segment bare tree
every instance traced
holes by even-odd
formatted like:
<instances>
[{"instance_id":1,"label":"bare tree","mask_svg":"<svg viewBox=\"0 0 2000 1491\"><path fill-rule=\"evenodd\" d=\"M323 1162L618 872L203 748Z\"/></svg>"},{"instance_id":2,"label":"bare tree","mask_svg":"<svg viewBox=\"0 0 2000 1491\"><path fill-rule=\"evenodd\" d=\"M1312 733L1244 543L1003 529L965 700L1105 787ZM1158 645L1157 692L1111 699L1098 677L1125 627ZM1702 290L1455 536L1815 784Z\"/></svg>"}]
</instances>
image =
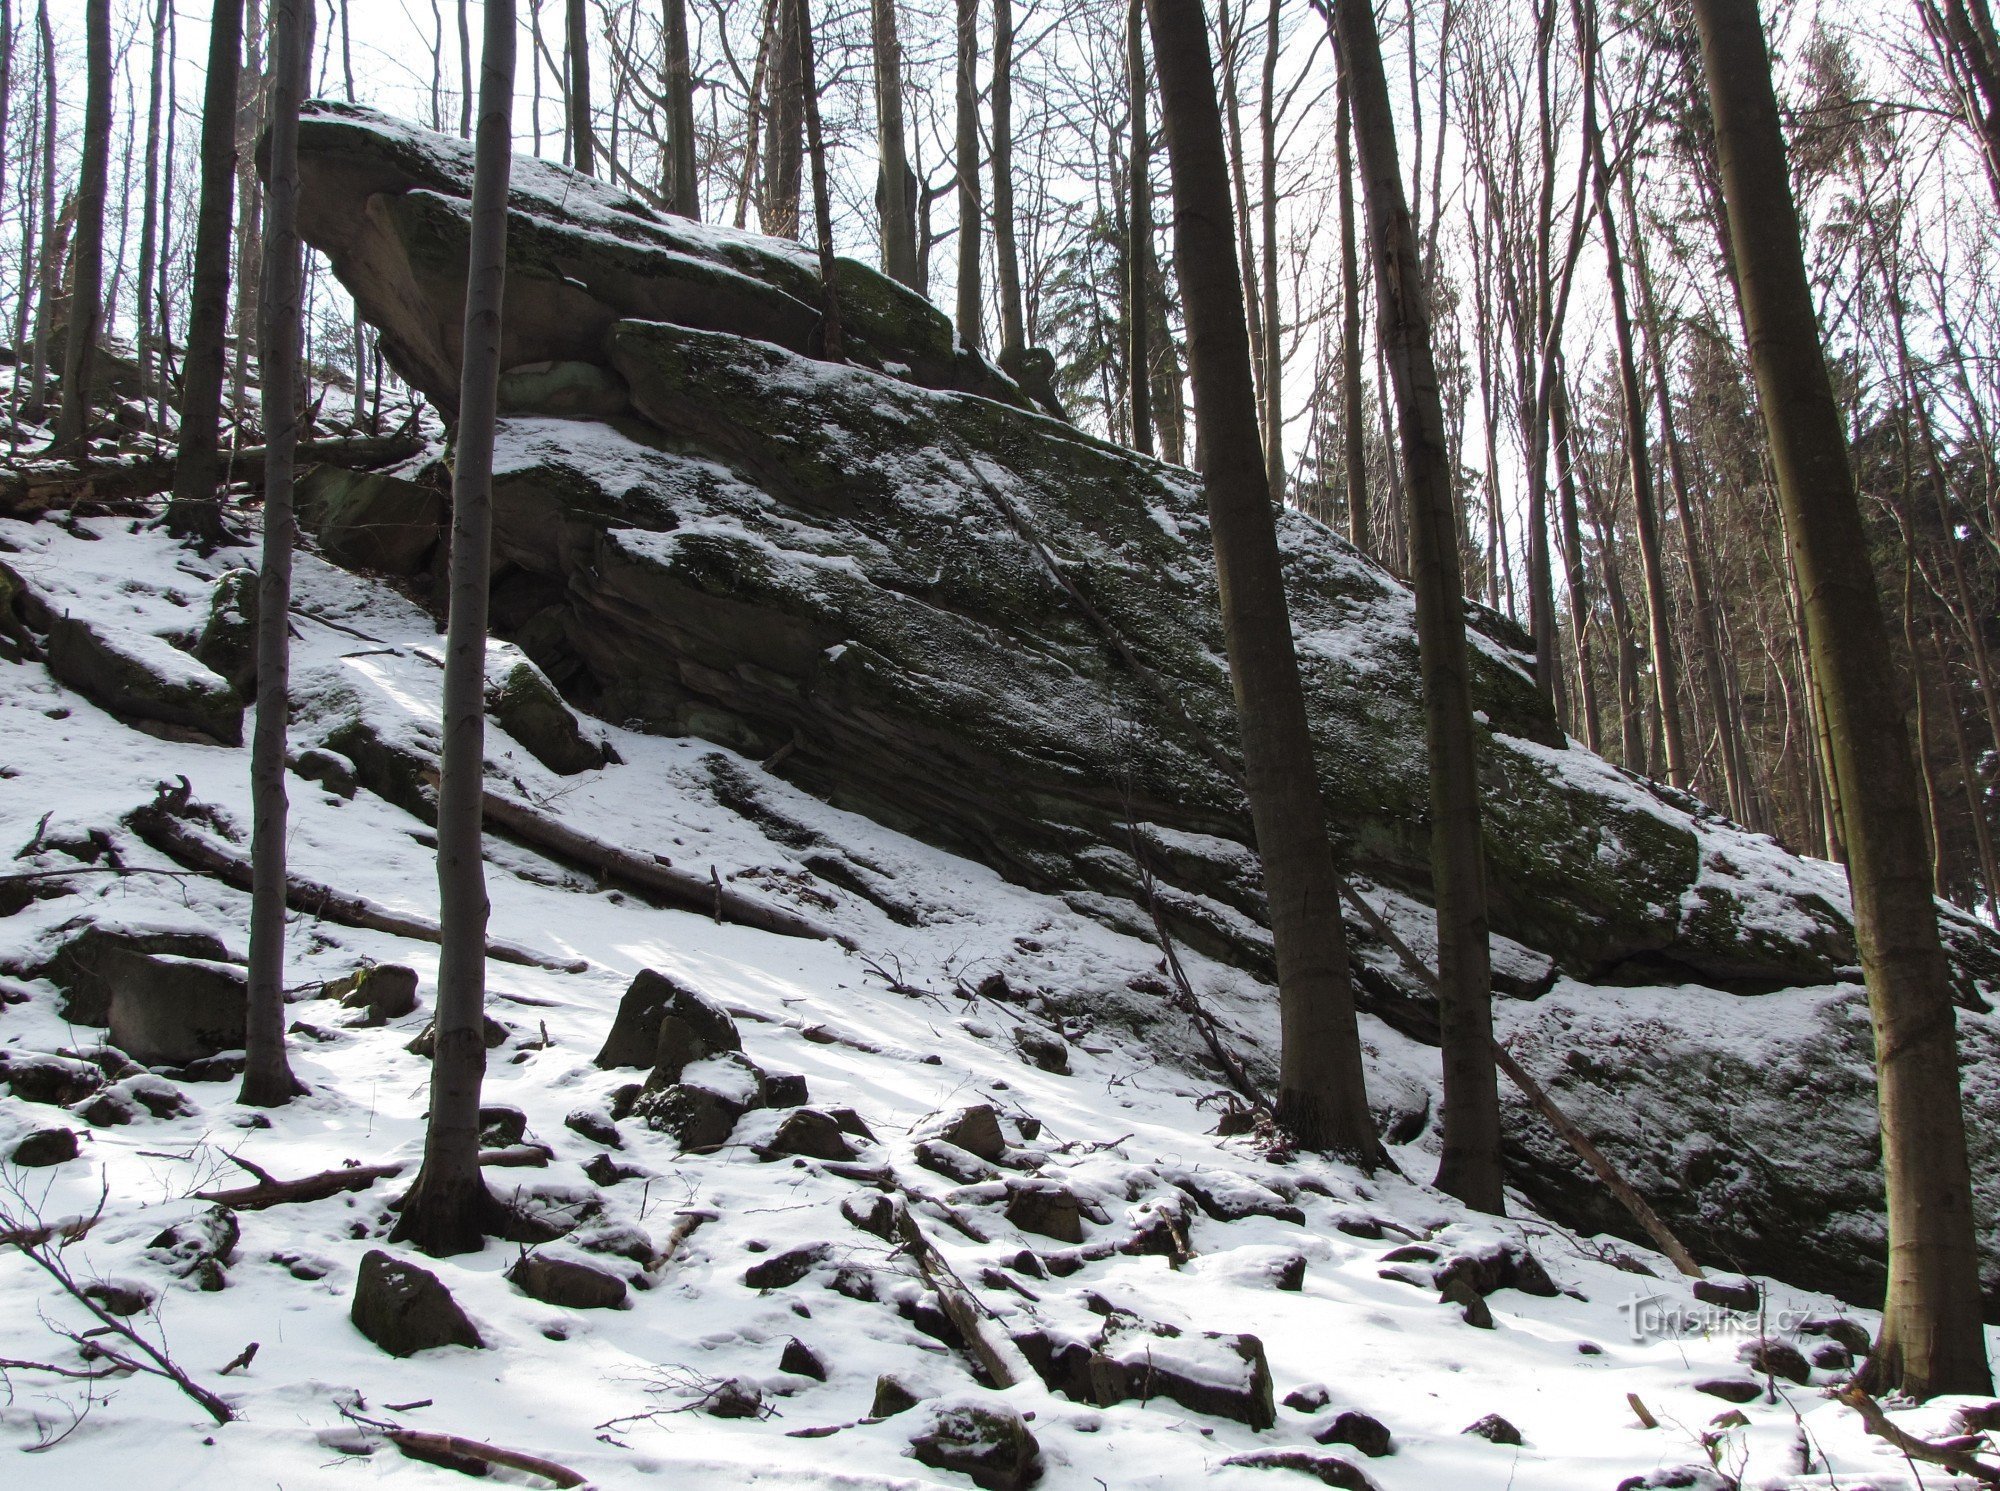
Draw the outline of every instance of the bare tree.
<instances>
[{"instance_id":1,"label":"bare tree","mask_svg":"<svg viewBox=\"0 0 2000 1491\"><path fill-rule=\"evenodd\" d=\"M880 166L877 191L885 273L898 282L915 289L920 283L916 241L916 181L909 167L903 92L903 64L895 0L871 0L870 13ZM1001 152L996 142L996 172L1000 169Z\"/></svg>"},{"instance_id":2,"label":"bare tree","mask_svg":"<svg viewBox=\"0 0 2000 1491\"><path fill-rule=\"evenodd\" d=\"M299 114L309 61L303 42L301 8L313 0L272 0L272 57L259 359L263 427L266 441L262 559L258 580L256 705L251 766L253 809L249 992L246 1008L246 1061L239 1101L258 1106L280 1106L305 1090L290 1069L285 1046L284 991L287 799L285 781L289 699L290 596L295 526L293 503L294 454L298 435L301 250L297 227Z\"/></svg>"},{"instance_id":3,"label":"bare tree","mask_svg":"<svg viewBox=\"0 0 2000 1491\"><path fill-rule=\"evenodd\" d=\"M1470 666L1451 474L1419 246L1400 177L1393 117L1371 0L1336 0L1333 12L1340 65L1346 74L1374 257L1380 343L1392 377L1402 452L1430 772L1433 889L1438 941L1438 995L1444 1071L1443 1155L1436 1185L1480 1210L1504 1213L1497 1079L1493 1054L1490 957L1476 739L1470 696Z\"/></svg>"},{"instance_id":4,"label":"bare tree","mask_svg":"<svg viewBox=\"0 0 2000 1491\"><path fill-rule=\"evenodd\" d=\"M182 372L179 438L172 498L163 517L169 531L212 548L227 536L222 519L218 441L230 280L230 238L234 204L236 119L243 0L215 0L211 18L201 139L201 190L196 222L186 352Z\"/></svg>"},{"instance_id":5,"label":"bare tree","mask_svg":"<svg viewBox=\"0 0 2000 1491\"><path fill-rule=\"evenodd\" d=\"M1371 1166L1381 1154L1368 1107L1340 901L1280 568L1272 496L1264 469L1220 112L1200 0L1147 0L1174 196L1176 253L1190 342L1199 456L1212 529L1232 683L1237 705L1248 793L1269 903L1279 982L1281 1041L1278 1118L1307 1147L1344 1152Z\"/></svg>"},{"instance_id":6,"label":"bare tree","mask_svg":"<svg viewBox=\"0 0 2000 1491\"><path fill-rule=\"evenodd\" d=\"M1132 447L1149 456L1154 450L1150 392L1151 352L1148 343L1150 289L1146 248L1151 236L1150 149L1146 104L1148 87L1144 45L1144 14L1142 0L1129 0L1127 31L1127 80L1129 92L1130 148L1128 158L1129 203L1125 248L1126 280L1127 379Z\"/></svg>"},{"instance_id":7,"label":"bare tree","mask_svg":"<svg viewBox=\"0 0 2000 1491\"><path fill-rule=\"evenodd\" d=\"M1889 1231L1889 1280L1881 1330L1861 1379L1870 1392L1898 1388L1915 1397L1993 1391L1983 1332L1977 1245L1947 963L1939 940L1922 816L1901 705L1883 682L1894 672L1876 577L1869 558L1841 414L1826 366L1761 21L1755 0L1694 0L1744 325L1803 609L1813 671L1828 729L1830 777L1847 848L1856 931L1873 1016Z\"/></svg>"},{"instance_id":8,"label":"bare tree","mask_svg":"<svg viewBox=\"0 0 2000 1491\"><path fill-rule=\"evenodd\" d=\"M956 330L961 346L976 349L984 343L981 257L983 244L977 78L978 44L978 0L956 0L955 133L954 160L958 216L958 253Z\"/></svg>"},{"instance_id":9,"label":"bare tree","mask_svg":"<svg viewBox=\"0 0 2000 1491\"><path fill-rule=\"evenodd\" d=\"M1012 372L1027 345L1019 256L1017 247L1013 171L1013 107L1014 31L1012 0L994 0L994 38L992 116L993 229L1001 330L1000 363Z\"/></svg>"},{"instance_id":10,"label":"bare tree","mask_svg":"<svg viewBox=\"0 0 2000 1491\"><path fill-rule=\"evenodd\" d=\"M667 107L667 157L663 197L668 210L693 220L701 217L700 185L697 175L692 72L685 0L662 0L664 67L664 95Z\"/></svg>"},{"instance_id":11,"label":"bare tree","mask_svg":"<svg viewBox=\"0 0 2000 1491\"><path fill-rule=\"evenodd\" d=\"M596 174L595 143L593 131L587 0L566 0L565 10L567 75L566 86L567 126L571 144L571 161L575 169L587 175Z\"/></svg>"},{"instance_id":12,"label":"bare tree","mask_svg":"<svg viewBox=\"0 0 2000 1491\"><path fill-rule=\"evenodd\" d=\"M111 127L112 68L109 0L87 0L85 9L87 68L81 163L76 198L75 228L71 251L70 292L60 405L54 430L53 449L81 455L88 435L91 392L102 315L103 240Z\"/></svg>"},{"instance_id":13,"label":"bare tree","mask_svg":"<svg viewBox=\"0 0 2000 1491\"><path fill-rule=\"evenodd\" d=\"M443 701L443 742L437 824L441 938L430 1111L422 1167L403 1203L394 1234L434 1256L479 1250L501 1204L486 1187L479 1166L479 1108L485 1061L483 1034L487 901L483 860L482 829L485 657L489 599L492 481L508 220L515 37L513 0L486 0L453 490L449 609Z\"/></svg>"}]
</instances>

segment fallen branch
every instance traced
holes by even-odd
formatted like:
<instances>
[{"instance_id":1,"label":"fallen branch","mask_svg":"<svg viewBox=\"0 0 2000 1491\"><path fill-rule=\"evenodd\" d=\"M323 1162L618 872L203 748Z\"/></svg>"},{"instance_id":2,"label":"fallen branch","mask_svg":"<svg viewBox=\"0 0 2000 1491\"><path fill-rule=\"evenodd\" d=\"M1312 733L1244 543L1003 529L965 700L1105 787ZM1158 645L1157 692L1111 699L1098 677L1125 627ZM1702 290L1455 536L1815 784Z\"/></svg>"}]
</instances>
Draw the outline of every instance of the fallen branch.
<instances>
[{"instance_id":1,"label":"fallen branch","mask_svg":"<svg viewBox=\"0 0 2000 1491\"><path fill-rule=\"evenodd\" d=\"M127 814L126 822L143 841L187 868L206 873L246 893L253 883L251 862L178 816L190 801L190 786L183 777L178 787L161 783L154 801ZM291 909L342 925L377 931L438 945L443 933L435 921L398 911L297 875L288 875L286 900ZM586 971L587 960L560 958L497 939L488 939L487 955L497 961L570 973Z\"/></svg>"},{"instance_id":2,"label":"fallen branch","mask_svg":"<svg viewBox=\"0 0 2000 1491\"><path fill-rule=\"evenodd\" d=\"M1684 1276L1699 1279L1706 1276L1691 1254L1610 1160L1499 1041L1492 1042L1496 1064L1568 1145L1578 1154L1658 1248ZM1342 878L1340 888L1344 899L1417 980L1435 996L1438 987L1435 974L1372 906Z\"/></svg>"},{"instance_id":3,"label":"fallen branch","mask_svg":"<svg viewBox=\"0 0 2000 1491\"><path fill-rule=\"evenodd\" d=\"M383 1430L385 1436L410 1459L429 1460L435 1456L448 1456L521 1471L540 1476L561 1488L583 1487L587 1484L584 1476L554 1461L523 1451L510 1449L449 1434L392 1427Z\"/></svg>"},{"instance_id":4,"label":"fallen branch","mask_svg":"<svg viewBox=\"0 0 2000 1491\"><path fill-rule=\"evenodd\" d=\"M1005 1389L1033 1378L1033 1370L1012 1340L992 1329L992 1315L963 1284L949 1264L925 1236L905 1200L895 1200L897 1236L930 1288L938 1294L941 1308L967 1342L968 1347L997 1388Z\"/></svg>"},{"instance_id":5,"label":"fallen branch","mask_svg":"<svg viewBox=\"0 0 2000 1491\"><path fill-rule=\"evenodd\" d=\"M135 457L85 462L34 460L19 463L0 475L0 515L31 520L51 510L71 510L86 514L123 508L137 500L167 492L173 486L174 456ZM423 443L411 435L330 438L297 443L297 460L371 469L407 459L423 450ZM265 448L251 447L235 452L227 481L252 488L261 487L265 471Z\"/></svg>"},{"instance_id":6,"label":"fallen branch","mask_svg":"<svg viewBox=\"0 0 2000 1491\"><path fill-rule=\"evenodd\" d=\"M594 838L521 801L488 790L483 795L482 810L485 821L534 848L579 865L661 901L710 914L716 919L788 936L844 942L839 935L801 916L725 887L712 867L708 877L662 864L657 859Z\"/></svg>"},{"instance_id":7,"label":"fallen branch","mask_svg":"<svg viewBox=\"0 0 2000 1491\"><path fill-rule=\"evenodd\" d=\"M719 1213L711 1210L695 1209L679 1212L667 1236L644 1265L647 1275L656 1275L672 1261L688 1238L705 1223L719 1219Z\"/></svg>"},{"instance_id":8,"label":"fallen branch","mask_svg":"<svg viewBox=\"0 0 2000 1491\"><path fill-rule=\"evenodd\" d=\"M1858 1387L1850 1384L1839 1388L1832 1396L1859 1414L1866 1430L1889 1444L1907 1458L1940 1465L1957 1474L1970 1476L1987 1485L2000 1486L2000 1468L1975 1458L1972 1452L1981 1441L1979 1436L1964 1436L1948 1441L1930 1442L1910 1434L1893 1423L1876 1400Z\"/></svg>"},{"instance_id":9,"label":"fallen branch","mask_svg":"<svg viewBox=\"0 0 2000 1491\"><path fill-rule=\"evenodd\" d=\"M236 1211L264 1209L283 1204L308 1203L344 1193L370 1189L377 1180L397 1176L407 1168L407 1161L345 1166L289 1181L281 1180L238 1156L231 1155L231 1161L259 1178L255 1185L233 1189L197 1192L195 1197ZM552 1152L540 1145L520 1145L480 1152L480 1166L517 1167L539 1167L547 1164Z\"/></svg>"}]
</instances>

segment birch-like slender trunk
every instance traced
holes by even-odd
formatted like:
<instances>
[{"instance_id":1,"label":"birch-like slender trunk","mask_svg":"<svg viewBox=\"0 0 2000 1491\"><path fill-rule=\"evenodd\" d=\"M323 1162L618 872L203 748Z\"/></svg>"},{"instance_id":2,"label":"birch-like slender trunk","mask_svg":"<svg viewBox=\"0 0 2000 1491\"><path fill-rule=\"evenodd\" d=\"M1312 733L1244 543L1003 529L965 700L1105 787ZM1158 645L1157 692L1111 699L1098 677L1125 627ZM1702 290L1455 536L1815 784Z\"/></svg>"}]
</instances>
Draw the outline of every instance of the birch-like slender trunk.
<instances>
[{"instance_id":1,"label":"birch-like slender trunk","mask_svg":"<svg viewBox=\"0 0 2000 1491\"><path fill-rule=\"evenodd\" d=\"M290 1069L285 1048L286 752L289 712L289 625L295 523L293 500L294 454L298 436L301 305L301 248L297 227L299 113L307 76L301 10L313 0L272 0L272 60L262 273L259 359L265 455L262 556L258 577L255 716L251 758L253 875L246 1016L246 1062L238 1101L257 1106L280 1106L305 1090Z\"/></svg>"},{"instance_id":2,"label":"birch-like slender trunk","mask_svg":"<svg viewBox=\"0 0 2000 1491\"><path fill-rule=\"evenodd\" d=\"M479 1109L484 1070L485 935L489 909L484 876L482 828L485 656L489 601L492 482L508 218L515 41L514 0L486 0L453 487L440 786L437 819L441 935L430 1110L421 1169L403 1204L393 1235L434 1256L477 1251L501 1204L487 1189L479 1167Z\"/></svg>"},{"instance_id":3,"label":"birch-like slender trunk","mask_svg":"<svg viewBox=\"0 0 2000 1491\"><path fill-rule=\"evenodd\" d=\"M977 107L978 0L957 0L956 27L954 168L957 192L958 244L956 331L961 346L976 349L983 345L983 301L981 277L982 213L979 161L980 151Z\"/></svg>"}]
</instances>

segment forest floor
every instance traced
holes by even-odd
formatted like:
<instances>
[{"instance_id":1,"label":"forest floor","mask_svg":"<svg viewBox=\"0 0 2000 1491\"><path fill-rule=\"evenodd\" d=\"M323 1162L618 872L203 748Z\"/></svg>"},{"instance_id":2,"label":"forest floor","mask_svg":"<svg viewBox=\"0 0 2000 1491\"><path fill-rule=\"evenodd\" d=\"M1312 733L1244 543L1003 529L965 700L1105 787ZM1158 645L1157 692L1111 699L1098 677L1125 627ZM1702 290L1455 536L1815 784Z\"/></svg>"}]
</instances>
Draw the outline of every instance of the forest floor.
<instances>
[{"instance_id":1,"label":"forest floor","mask_svg":"<svg viewBox=\"0 0 2000 1491\"><path fill-rule=\"evenodd\" d=\"M587 1223L545 1252L612 1268L634 1285L625 1309L558 1309L504 1278L519 1245L424 1264L447 1285L487 1345L391 1358L349 1323L360 1260L386 1243L389 1208L420 1154L430 1066L405 1048L427 1021L436 968L431 944L295 916L289 946L293 1064L311 1094L267 1115L236 1105L234 1082L180 1083L186 1114L90 1128L51 1107L0 1096L0 1153L52 1123L80 1133L82 1158L48 1168L0 1167L8 1224L94 1218L58 1255L79 1280L127 1284L151 1303L125 1320L237 1413L221 1427L165 1379L145 1375L90 1382L9 1368L0 1423L9 1486L449 1486L451 1472L405 1457L358 1417L533 1451L603 1486L873 1488L971 1485L910 1457L911 1430L936 1404L866 1423L883 1373L925 1396L1007 1402L1030 1421L1051 1488L1283 1487L1347 1473L1227 1464L1269 1450L1340 1456L1383 1491L1604 1491L1629 1485L1872 1488L1951 1485L1942 1468L1912 1466L1827 1395L1839 1371L1770 1379L1738 1358L1761 1334L1811 1355L1831 1342L1799 1325L1868 1313L1766 1279L1761 1318L1698 1303L1664 1258L1615 1239L1579 1238L1514 1199L1508 1220L1474 1214L1420 1183L1435 1167L1433 1126L1392 1152L1407 1181L1216 1134L1218 1080L1129 1011L1158 980L1159 950L962 860L831 808L718 747L589 724L624 763L558 778L497 730L488 735L489 774L570 824L814 918L855 944L779 936L651 905L503 839L491 843L492 935L583 963L580 973L492 963L488 1009L508 1030L489 1057L485 1101L517 1109L549 1164L487 1171L495 1189ZM815 1109L852 1109L875 1138L853 1141L1004 1331L1083 1341L1158 1370L1146 1383L1237 1412L1202 1412L1159 1393L1098 1407L1027 1382L995 1395L944 1340L913 1261L842 1214L881 1192L816 1158L758 1156L782 1115L753 1111L715 1153L691 1154L637 1120L622 1121L615 1152L564 1124L642 1074L594 1065L623 990L642 967L669 972L734 1011L747 1054L769 1072L803 1074ZM17 870L80 869L0 922L0 966L34 967L78 922L212 933L243 955L248 896L177 869L121 825L176 778L248 836L248 750L141 734L25 662L0 662L0 840ZM316 711L353 706L421 733L436 717L438 635L429 616L394 591L301 555L296 598L297 746L315 745ZM0 525L0 550L44 602L106 626L180 639L201 627L214 579L247 552L200 559L131 519ZM294 872L423 916L436 916L434 861L422 822L364 790L347 799L291 777ZM282 1178L402 1160L404 1175L316 1202L248 1211L214 1291L154 1238L210 1211L196 1192L249 1184L234 1155ZM17 1248L0 1252L0 1357L84 1368L73 1338L100 1323ZM917 1160L925 1125L976 1102L998 1109L1009 1143L1002 1171L946 1178ZM90 1049L103 1035L65 1022L49 981L0 979L1 1051ZM385 1026L358 1029L320 989L365 962L409 964L422 976L420 1009ZM802 851L723 802L725 777L871 869L882 905L810 875ZM1492 1291L1486 1329L1437 1294L1434 1266L1526 1251L1556 1292ZM1245 975L1188 955L1189 973L1234 1040L1268 1053L1276 1017ZM1082 1246L1023 1231L1005 1210L1030 1173L1062 1186L1083 1206ZM1435 1091L1436 1054L1366 1020L1372 1078L1386 1091ZM1388 1456L1314 1442L1344 1411L1370 1415L1394 1436ZM1241 1351L1205 1333L1257 1337L1280 1405L1264 1430ZM1123 1251L1163 1214L1184 1215L1189 1258ZM1962 1400L1897 1413L1909 1432L1941 1438ZM805 1248L796 1282L758 1290L745 1271ZM643 1258L694 1219L700 1223L657 1268L601 1251L625 1238ZM794 1337L825 1364L825 1381L779 1367ZM113 845L122 873L79 868L93 832ZM1491 1414L1519 1431L1513 1445L1466 1431ZM631 1176L601 1185L583 1169L607 1154ZM1717 1378L1754 1395L1737 1405L1696 1389ZM1066 1047L1066 1074L1029 1061L1026 1052ZM716 1416L726 1397L761 1400L749 1417Z\"/></svg>"}]
</instances>

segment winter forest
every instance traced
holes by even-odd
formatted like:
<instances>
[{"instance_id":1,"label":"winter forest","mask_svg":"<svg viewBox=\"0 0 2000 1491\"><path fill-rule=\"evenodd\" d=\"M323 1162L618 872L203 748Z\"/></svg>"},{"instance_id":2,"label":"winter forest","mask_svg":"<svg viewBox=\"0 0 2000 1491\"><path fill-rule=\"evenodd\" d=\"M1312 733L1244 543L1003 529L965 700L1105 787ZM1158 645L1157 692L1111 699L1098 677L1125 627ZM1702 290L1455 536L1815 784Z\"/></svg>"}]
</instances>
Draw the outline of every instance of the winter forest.
<instances>
[{"instance_id":1,"label":"winter forest","mask_svg":"<svg viewBox=\"0 0 2000 1491\"><path fill-rule=\"evenodd\" d=\"M0 1447L19 1486L688 1485L836 1488L1899 1488L2000 1486L2000 850L2000 35L1986 0L959 0L937 10L877 0L0 0L0 941Z\"/></svg>"}]
</instances>

